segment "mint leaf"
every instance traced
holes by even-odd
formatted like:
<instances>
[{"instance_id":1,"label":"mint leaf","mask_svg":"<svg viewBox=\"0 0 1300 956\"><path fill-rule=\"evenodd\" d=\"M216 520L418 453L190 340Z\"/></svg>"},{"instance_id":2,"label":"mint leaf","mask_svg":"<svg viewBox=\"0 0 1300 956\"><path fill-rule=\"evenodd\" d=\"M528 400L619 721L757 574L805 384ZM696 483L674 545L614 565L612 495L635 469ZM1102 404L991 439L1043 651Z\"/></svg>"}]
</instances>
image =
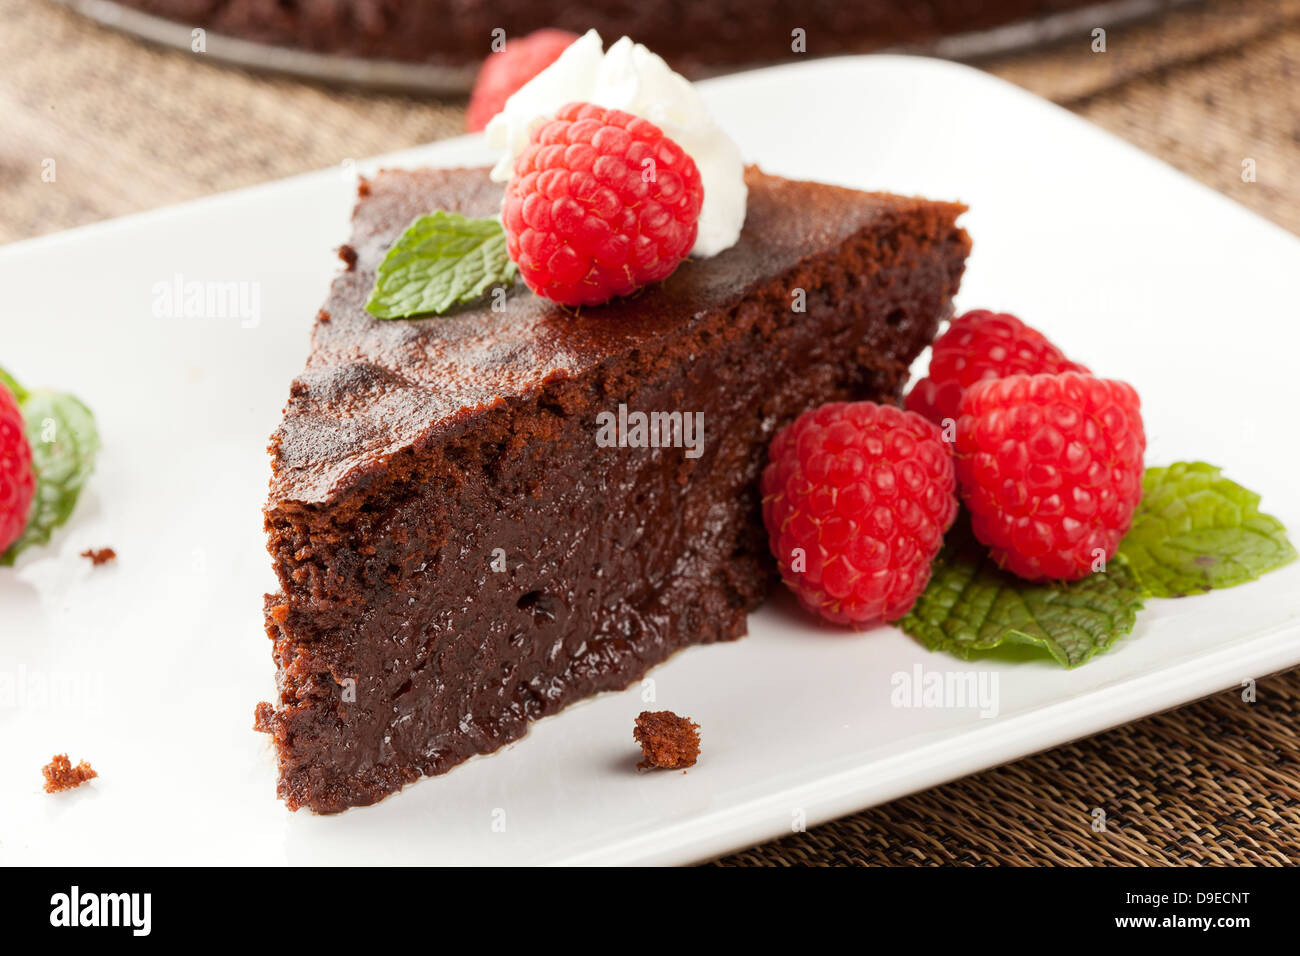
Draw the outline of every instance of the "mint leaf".
<instances>
[{"instance_id":1,"label":"mint leaf","mask_svg":"<svg viewBox=\"0 0 1300 956\"><path fill-rule=\"evenodd\" d=\"M439 211L416 219L391 247L377 270L376 283L365 309L379 319L407 318L431 314L443 314L455 306L466 304L478 298L491 286L512 284L517 268L507 253L505 232L496 218L470 219L456 213Z\"/></svg>"},{"instance_id":2,"label":"mint leaf","mask_svg":"<svg viewBox=\"0 0 1300 956\"><path fill-rule=\"evenodd\" d=\"M19 401L32 451L36 490L27 524L20 536L0 558L0 565L11 565L19 553L27 547L47 543L54 529L65 522L72 512L85 482L92 470L99 439L93 416L87 407L72 395L46 390L26 391L1 369L0 380L10 387Z\"/></svg>"},{"instance_id":3,"label":"mint leaf","mask_svg":"<svg viewBox=\"0 0 1300 956\"><path fill-rule=\"evenodd\" d=\"M13 395L15 399L20 405L25 399L28 393L9 373L0 367L0 383L7 387Z\"/></svg>"},{"instance_id":4,"label":"mint leaf","mask_svg":"<svg viewBox=\"0 0 1300 956\"><path fill-rule=\"evenodd\" d=\"M1105 571L1071 583L1030 583L998 568L972 533L964 514L949 532L932 569L931 581L910 612L896 623L932 651L941 650L966 659L983 652L1018 647L1035 655L1045 652L1065 667L1076 668L1132 630L1144 596L1141 583L1122 559L1111 560Z\"/></svg>"},{"instance_id":5,"label":"mint leaf","mask_svg":"<svg viewBox=\"0 0 1300 956\"><path fill-rule=\"evenodd\" d=\"M1120 551L1154 597L1176 597L1242 584L1296 559L1296 551L1286 537L1284 526L1275 518L1259 511L1260 496L1223 477L1219 468L1201 461L1147 469L1143 482L1143 496L1131 529L1120 544Z\"/></svg>"}]
</instances>

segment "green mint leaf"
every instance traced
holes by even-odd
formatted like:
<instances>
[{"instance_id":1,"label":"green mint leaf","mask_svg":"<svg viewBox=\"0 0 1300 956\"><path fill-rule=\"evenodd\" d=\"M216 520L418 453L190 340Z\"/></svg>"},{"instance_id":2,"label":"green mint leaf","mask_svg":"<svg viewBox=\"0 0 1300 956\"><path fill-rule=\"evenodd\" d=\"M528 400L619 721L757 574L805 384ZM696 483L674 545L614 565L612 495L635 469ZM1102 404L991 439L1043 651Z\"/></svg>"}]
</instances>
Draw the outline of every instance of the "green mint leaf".
<instances>
[{"instance_id":1,"label":"green mint leaf","mask_svg":"<svg viewBox=\"0 0 1300 956\"><path fill-rule=\"evenodd\" d=\"M1121 553L1154 597L1176 597L1234 586L1254 579L1295 559L1297 552L1287 538L1284 526L1275 518L1259 511L1259 496L1222 476L1220 468L1201 462L1181 463L1146 470L1143 483L1143 496L1132 527L1119 546Z\"/></svg>"},{"instance_id":2,"label":"green mint leaf","mask_svg":"<svg viewBox=\"0 0 1300 956\"><path fill-rule=\"evenodd\" d=\"M508 256L504 229L496 218L470 219L455 213L439 211L416 219L390 248L377 271L375 285L365 309L379 319L407 318L431 314L443 314L455 307L472 302L494 285L508 286L514 281L516 266Z\"/></svg>"},{"instance_id":3,"label":"green mint leaf","mask_svg":"<svg viewBox=\"0 0 1300 956\"><path fill-rule=\"evenodd\" d=\"M72 395L42 389L29 391L23 389L7 374L0 370L0 378L18 397L32 451L36 485L35 495L27 524L20 536L0 558L0 565L11 565L19 553L27 547L47 543L54 529L65 522L73 511L81 490L92 470L100 440L93 416L87 407Z\"/></svg>"},{"instance_id":4,"label":"green mint leaf","mask_svg":"<svg viewBox=\"0 0 1300 956\"><path fill-rule=\"evenodd\" d=\"M25 399L28 393L5 369L0 368L0 383L7 387L13 395L15 399L20 405Z\"/></svg>"},{"instance_id":5,"label":"green mint leaf","mask_svg":"<svg viewBox=\"0 0 1300 956\"><path fill-rule=\"evenodd\" d=\"M1045 652L1064 667L1076 667L1107 648L1133 628L1144 594L1141 582L1122 559L1112 560L1105 570L1072 583L1030 583L998 568L971 532L964 514L949 532L933 567L931 581L910 612L895 623L933 651L941 650L966 659L985 652L1028 651L1031 657Z\"/></svg>"}]
</instances>

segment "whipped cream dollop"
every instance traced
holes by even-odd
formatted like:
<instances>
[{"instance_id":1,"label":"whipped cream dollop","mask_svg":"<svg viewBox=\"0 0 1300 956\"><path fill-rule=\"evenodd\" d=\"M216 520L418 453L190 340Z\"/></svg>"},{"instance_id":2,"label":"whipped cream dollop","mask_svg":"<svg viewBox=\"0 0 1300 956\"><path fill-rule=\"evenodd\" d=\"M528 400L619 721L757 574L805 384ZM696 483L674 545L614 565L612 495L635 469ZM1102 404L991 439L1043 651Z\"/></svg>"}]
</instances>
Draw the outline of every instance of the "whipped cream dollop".
<instances>
[{"instance_id":1,"label":"whipped cream dollop","mask_svg":"<svg viewBox=\"0 0 1300 956\"><path fill-rule=\"evenodd\" d=\"M690 82L670 68L662 58L624 36L604 52L602 38L592 29L569 46L557 60L513 94L486 128L488 144L505 152L490 174L499 183L511 179L515 160L527 145L532 131L569 102L587 102L637 115L657 125L693 159L701 175L704 193L693 256L713 256L737 243L745 219L747 198L743 162L738 147L713 121L699 93Z\"/></svg>"}]
</instances>

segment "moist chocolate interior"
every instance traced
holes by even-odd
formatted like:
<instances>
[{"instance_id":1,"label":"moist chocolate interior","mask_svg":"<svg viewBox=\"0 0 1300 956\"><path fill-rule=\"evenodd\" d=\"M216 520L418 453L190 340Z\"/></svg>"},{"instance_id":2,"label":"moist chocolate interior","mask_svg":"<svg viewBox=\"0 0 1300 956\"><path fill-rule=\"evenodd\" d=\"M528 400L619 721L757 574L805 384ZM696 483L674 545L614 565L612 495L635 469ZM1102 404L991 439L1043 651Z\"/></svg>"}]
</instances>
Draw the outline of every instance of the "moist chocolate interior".
<instances>
[{"instance_id":1,"label":"moist chocolate interior","mask_svg":"<svg viewBox=\"0 0 1300 956\"><path fill-rule=\"evenodd\" d=\"M373 802L423 775L442 773L473 754L490 752L525 733L528 722L601 690L623 688L682 646L736 638L775 579L762 525L757 483L771 435L801 412L833 398L897 399L911 363L950 312L970 241L954 221L965 207L781 179L749 169L749 213L740 243L714 259L686 261L668 280L633 297L573 314L515 285L502 312L483 304L448 317L383 322L363 311L376 267L390 243L417 214L441 208L476 216L496 214L501 191L481 170L385 172L362 186L346 263L315 326L307 369L293 384L283 423L272 438L273 474L265 524L282 592L267 598L267 623L278 671L279 700L258 706L257 727L274 735L280 758L279 794L290 807L328 812ZM599 447L596 415L622 406L634 411L703 412L703 454L691 459L682 448Z\"/></svg>"}]
</instances>

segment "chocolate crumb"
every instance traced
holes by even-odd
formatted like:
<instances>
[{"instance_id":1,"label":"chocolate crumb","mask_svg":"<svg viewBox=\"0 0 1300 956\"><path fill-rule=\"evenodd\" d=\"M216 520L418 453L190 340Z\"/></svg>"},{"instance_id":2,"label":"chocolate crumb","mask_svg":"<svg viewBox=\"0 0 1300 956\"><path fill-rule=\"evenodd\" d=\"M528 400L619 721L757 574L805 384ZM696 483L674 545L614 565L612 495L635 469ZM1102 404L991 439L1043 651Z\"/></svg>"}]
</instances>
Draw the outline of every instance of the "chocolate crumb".
<instances>
[{"instance_id":1,"label":"chocolate crumb","mask_svg":"<svg viewBox=\"0 0 1300 956\"><path fill-rule=\"evenodd\" d=\"M274 709L269 702L260 702L255 706L253 730L257 732L274 733Z\"/></svg>"},{"instance_id":2,"label":"chocolate crumb","mask_svg":"<svg viewBox=\"0 0 1300 956\"><path fill-rule=\"evenodd\" d=\"M644 760L638 764L638 769L660 768L673 769L689 767L695 765L700 749L699 725L688 718L679 716L670 711L646 712L642 712L635 720L634 738L641 746Z\"/></svg>"},{"instance_id":3,"label":"chocolate crumb","mask_svg":"<svg viewBox=\"0 0 1300 956\"><path fill-rule=\"evenodd\" d=\"M355 248L348 244L343 244L338 249L338 256L346 264L346 271L352 272L358 260L358 254Z\"/></svg>"},{"instance_id":4,"label":"chocolate crumb","mask_svg":"<svg viewBox=\"0 0 1300 956\"><path fill-rule=\"evenodd\" d=\"M48 793L57 793L77 787L89 780L98 776L97 772L84 759L73 767L66 753L54 756L49 764L42 768L45 781L44 790Z\"/></svg>"},{"instance_id":5,"label":"chocolate crumb","mask_svg":"<svg viewBox=\"0 0 1300 956\"><path fill-rule=\"evenodd\" d=\"M80 557L88 558L95 567L112 561L116 558L116 553L114 549L110 548L101 548L99 549L91 549L81 552Z\"/></svg>"}]
</instances>

